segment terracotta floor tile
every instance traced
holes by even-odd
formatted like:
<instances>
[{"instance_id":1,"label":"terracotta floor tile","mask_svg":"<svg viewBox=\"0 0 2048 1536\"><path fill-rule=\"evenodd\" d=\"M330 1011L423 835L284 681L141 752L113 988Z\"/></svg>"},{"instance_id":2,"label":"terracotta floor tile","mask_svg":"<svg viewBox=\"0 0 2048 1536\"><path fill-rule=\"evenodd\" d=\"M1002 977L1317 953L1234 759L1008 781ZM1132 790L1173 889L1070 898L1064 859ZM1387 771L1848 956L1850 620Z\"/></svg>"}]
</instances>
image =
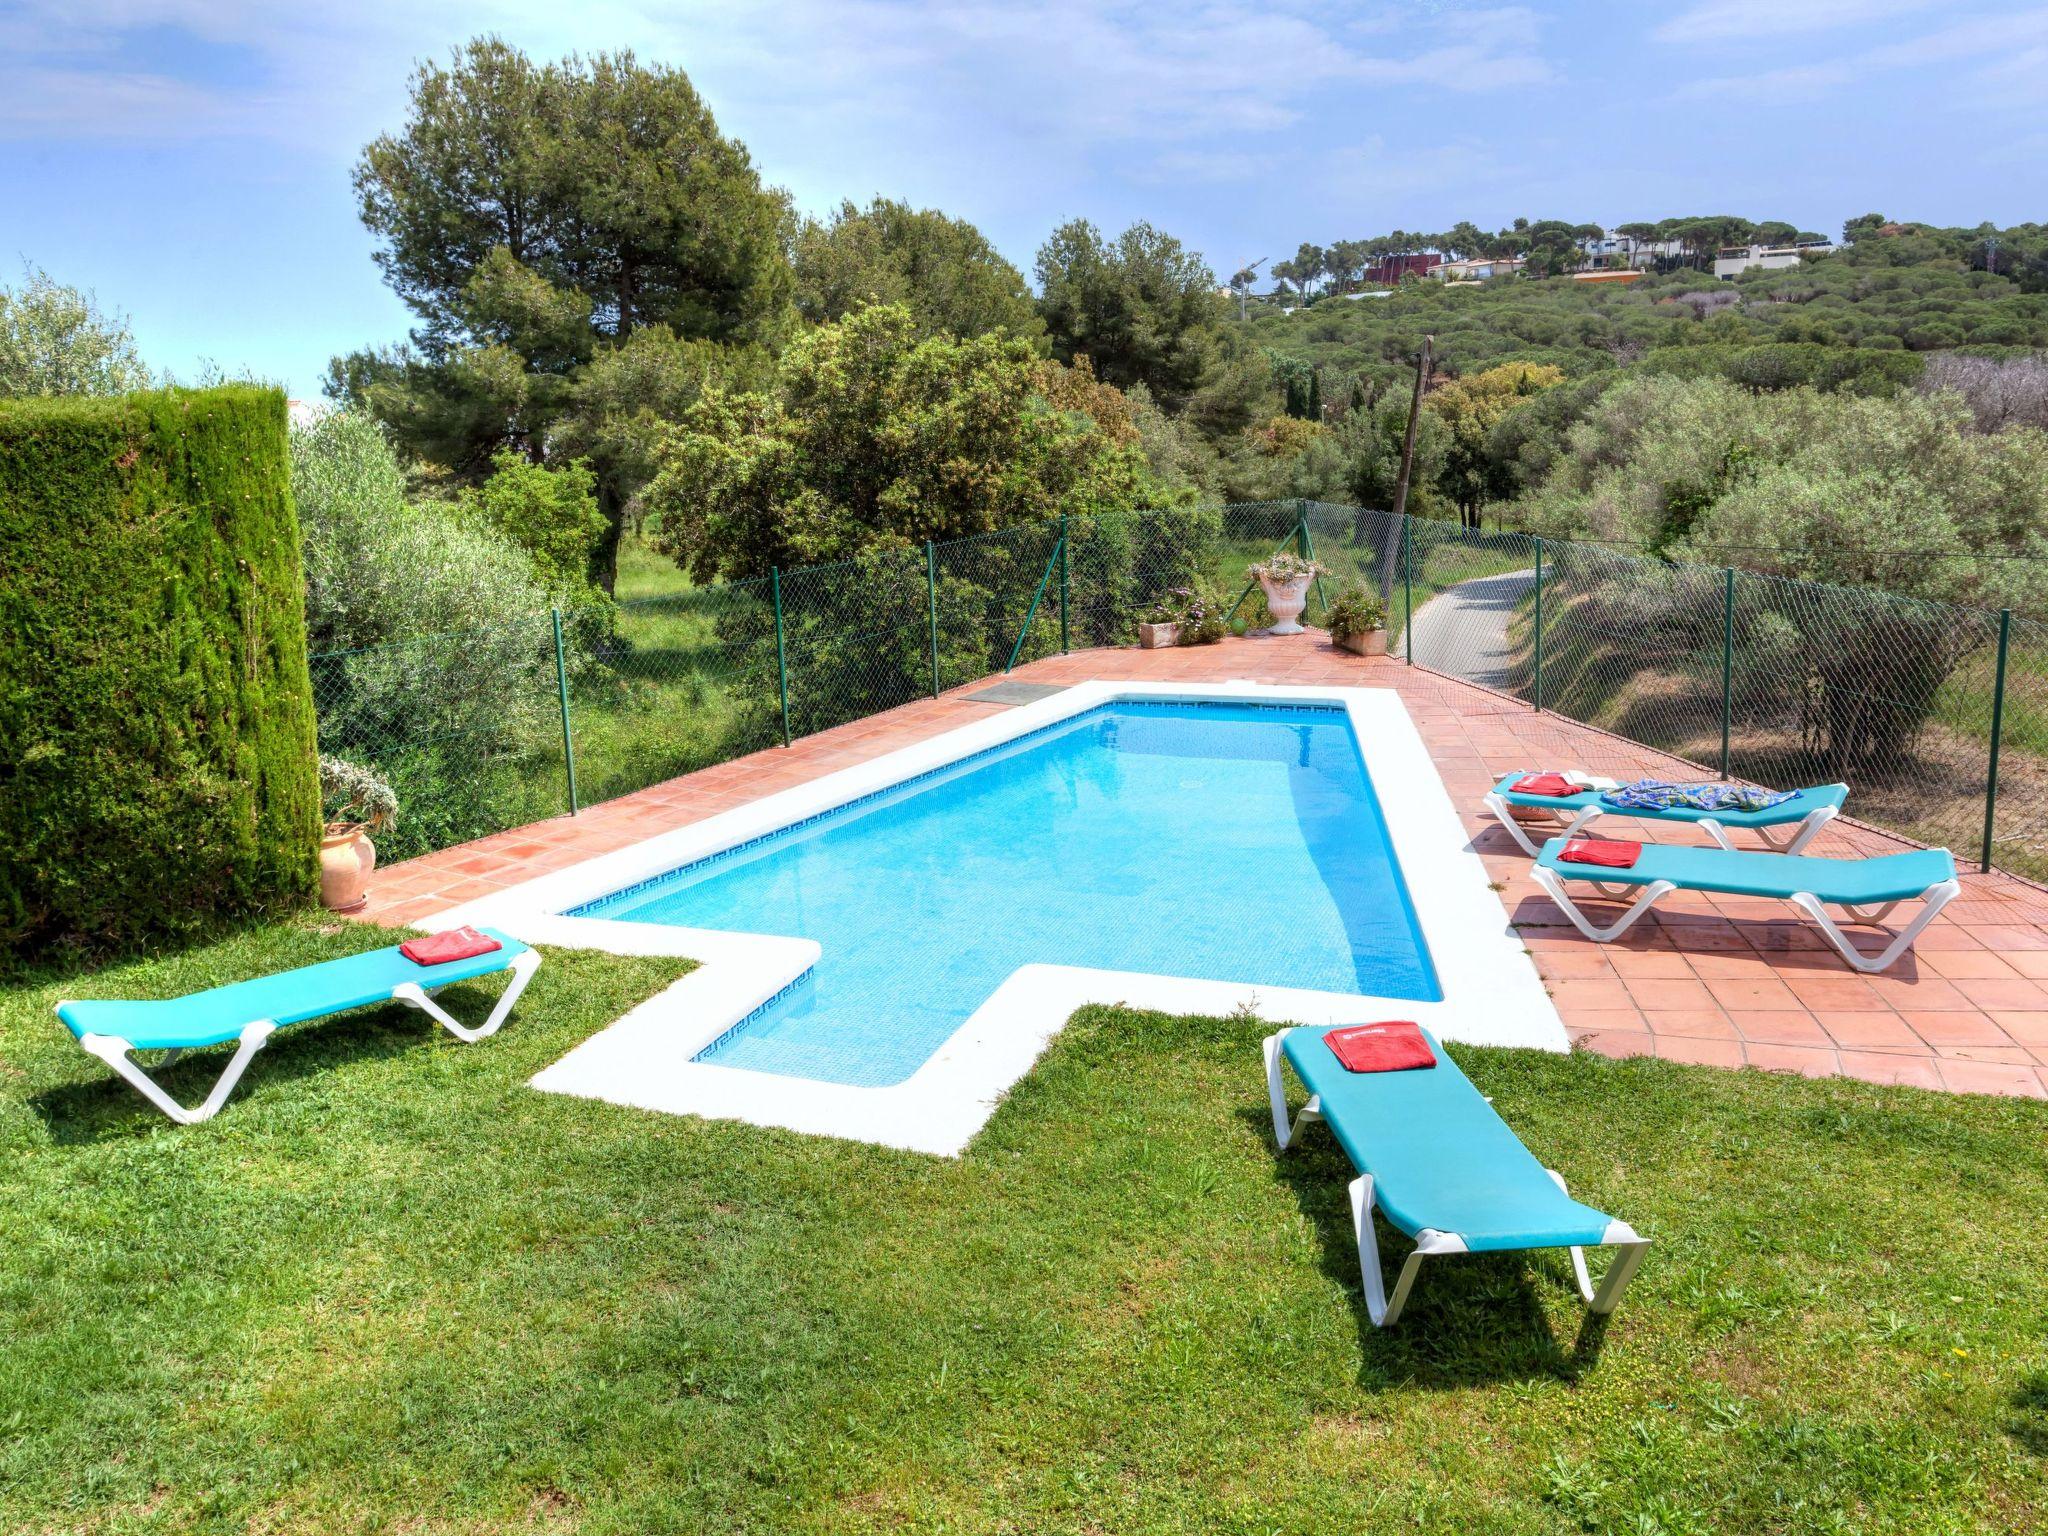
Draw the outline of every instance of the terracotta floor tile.
<instances>
[{"instance_id":1,"label":"terracotta floor tile","mask_svg":"<svg viewBox=\"0 0 2048 1536\"><path fill-rule=\"evenodd\" d=\"M1944 1046L2007 1046L2016 1043L1987 1015L1974 1012L1933 1012L1903 1011L1901 1017L1928 1045L1937 1049Z\"/></svg>"},{"instance_id":2,"label":"terracotta floor tile","mask_svg":"<svg viewBox=\"0 0 2048 1536\"><path fill-rule=\"evenodd\" d=\"M1674 950L1629 950L1611 944L1608 948L1609 961L1616 973L1626 982L1655 978L1692 981L1698 979L1691 960Z\"/></svg>"},{"instance_id":3,"label":"terracotta floor tile","mask_svg":"<svg viewBox=\"0 0 2048 1536\"><path fill-rule=\"evenodd\" d=\"M1966 979L1955 982L1956 989L1971 1003L1982 1009L1999 1009L2029 1011L2048 1011L2048 989L2039 983L2016 978L2011 980L1981 979Z\"/></svg>"},{"instance_id":4,"label":"terracotta floor tile","mask_svg":"<svg viewBox=\"0 0 2048 1536\"><path fill-rule=\"evenodd\" d=\"M1943 1085L1935 1062L1927 1056L1845 1050L1839 1052L1840 1070L1844 1075L1873 1083L1940 1089Z\"/></svg>"},{"instance_id":5,"label":"terracotta floor tile","mask_svg":"<svg viewBox=\"0 0 2048 1536\"><path fill-rule=\"evenodd\" d=\"M1786 1010L1797 1008L1798 1000L1785 982L1773 979L1710 979L1705 983L1717 1003L1728 1011Z\"/></svg>"},{"instance_id":6,"label":"terracotta floor tile","mask_svg":"<svg viewBox=\"0 0 2048 1536\"><path fill-rule=\"evenodd\" d=\"M1744 1011L1730 1010L1729 1016L1735 1028L1744 1040L1776 1045L1831 1048L1835 1043L1813 1015L1803 1010L1772 1010Z\"/></svg>"},{"instance_id":7,"label":"terracotta floor tile","mask_svg":"<svg viewBox=\"0 0 2048 1536\"><path fill-rule=\"evenodd\" d=\"M1956 981L1975 979L2010 979L2018 974L2001 956L1985 949L1949 950L1923 947L1920 958L1923 966L1934 974Z\"/></svg>"},{"instance_id":8,"label":"terracotta floor tile","mask_svg":"<svg viewBox=\"0 0 2048 1536\"><path fill-rule=\"evenodd\" d=\"M1739 1040L1676 1036L1658 1036L1656 1044L1656 1056L1662 1060L1734 1069L1744 1065L1744 1046Z\"/></svg>"},{"instance_id":9,"label":"terracotta floor tile","mask_svg":"<svg viewBox=\"0 0 2048 1536\"><path fill-rule=\"evenodd\" d=\"M1834 1049L1818 1049L1789 1045L1751 1043L1745 1047L1747 1064L1767 1070L1790 1072L1813 1077L1834 1075L1839 1059Z\"/></svg>"},{"instance_id":10,"label":"terracotta floor tile","mask_svg":"<svg viewBox=\"0 0 2048 1536\"><path fill-rule=\"evenodd\" d=\"M1889 1011L1890 1005L1861 977L1846 975L1842 976L1795 976L1787 978L1787 984L1801 1003L1809 1009L1839 1011Z\"/></svg>"},{"instance_id":11,"label":"terracotta floor tile","mask_svg":"<svg viewBox=\"0 0 2048 1536\"><path fill-rule=\"evenodd\" d=\"M1661 1036L1674 1036L1698 1039L1715 1039L1736 1040L1740 1037L1733 1021L1718 1008L1700 1008L1677 1010L1662 1010L1645 1008L1643 1017L1652 1033Z\"/></svg>"},{"instance_id":12,"label":"terracotta floor tile","mask_svg":"<svg viewBox=\"0 0 2048 1536\"><path fill-rule=\"evenodd\" d=\"M1955 1092L2048 1098L2048 1087L2043 1084L2040 1069L1951 1058L1935 1058L1944 1087Z\"/></svg>"},{"instance_id":13,"label":"terracotta floor tile","mask_svg":"<svg viewBox=\"0 0 2048 1536\"><path fill-rule=\"evenodd\" d=\"M2031 1012L1995 1010L1988 1015L2013 1041L2031 1048L2048 1047L2048 1012Z\"/></svg>"},{"instance_id":14,"label":"terracotta floor tile","mask_svg":"<svg viewBox=\"0 0 2048 1536\"><path fill-rule=\"evenodd\" d=\"M1815 1019L1840 1048L1865 1052L1904 1052L1924 1056L1928 1053L1927 1043L1898 1015L1889 1011L1875 1012L1862 1011L1834 1012L1824 1010L1815 1012Z\"/></svg>"}]
</instances>

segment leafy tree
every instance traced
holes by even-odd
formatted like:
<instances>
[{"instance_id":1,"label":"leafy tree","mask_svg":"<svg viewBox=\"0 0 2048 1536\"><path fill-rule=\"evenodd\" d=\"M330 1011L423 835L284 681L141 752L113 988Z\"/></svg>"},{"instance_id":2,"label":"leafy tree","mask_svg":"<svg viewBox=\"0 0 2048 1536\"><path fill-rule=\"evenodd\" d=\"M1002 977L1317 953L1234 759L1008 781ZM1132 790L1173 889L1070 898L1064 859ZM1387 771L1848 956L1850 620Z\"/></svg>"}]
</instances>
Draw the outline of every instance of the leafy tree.
<instances>
[{"instance_id":1,"label":"leafy tree","mask_svg":"<svg viewBox=\"0 0 2048 1536\"><path fill-rule=\"evenodd\" d=\"M564 592L573 592L590 581L607 522L598 506L595 491L596 478L586 462L577 458L555 469L535 464L515 451L501 450L494 460L493 474L480 486L464 490L458 503L466 513L483 521L529 554L540 577Z\"/></svg>"},{"instance_id":2,"label":"leafy tree","mask_svg":"<svg viewBox=\"0 0 2048 1536\"><path fill-rule=\"evenodd\" d=\"M797 233L793 255L798 311L814 324L835 321L870 303L903 304L926 331L969 337L998 329L1032 340L1045 330L1023 275L999 254L974 225L933 210L917 210L904 203L877 198L865 210L845 201L828 221L808 220Z\"/></svg>"},{"instance_id":3,"label":"leafy tree","mask_svg":"<svg viewBox=\"0 0 2048 1536\"><path fill-rule=\"evenodd\" d=\"M790 345L763 393L707 389L661 446L659 471L647 494L660 544L703 581L766 575L771 567L844 560L869 550L900 550L1060 516L1126 508L1137 504L1143 462L1128 424L1115 436L1082 410L1057 408L1047 396L1045 368L1024 340L996 335L965 338L925 335L906 307L878 305L806 334Z\"/></svg>"},{"instance_id":4,"label":"leafy tree","mask_svg":"<svg viewBox=\"0 0 2048 1536\"><path fill-rule=\"evenodd\" d=\"M0 288L0 396L108 395L146 388L153 380L138 355L126 316L101 312L92 295L54 281L43 270L30 268L18 289Z\"/></svg>"},{"instance_id":5,"label":"leafy tree","mask_svg":"<svg viewBox=\"0 0 2048 1536\"><path fill-rule=\"evenodd\" d=\"M1489 501L1509 497L1518 489L1507 464L1492 452L1491 433L1509 413L1532 397L1565 381L1560 368L1531 363L1507 363L1471 376L1448 381L1426 396L1426 408L1445 425L1447 442L1437 484L1468 526L1477 526L1481 508Z\"/></svg>"},{"instance_id":6,"label":"leafy tree","mask_svg":"<svg viewBox=\"0 0 2048 1536\"><path fill-rule=\"evenodd\" d=\"M393 288L420 319L408 345L340 358L330 370L330 392L375 414L404 448L468 480L481 480L505 447L543 463L555 450L555 430L585 394L582 375L606 349L630 349L641 330L661 329L658 351L679 339L737 343L771 341L786 327L792 279L784 253L789 217L783 195L763 188L742 144L724 137L686 75L621 53L540 65L496 39L478 39L446 66L423 65L413 79L407 124L367 146L354 172L362 219L381 242L376 259ZM608 584L619 526L634 485L613 475L614 461L590 455L610 529L598 565ZM614 368L610 392L631 378L665 387L675 369Z\"/></svg>"},{"instance_id":7,"label":"leafy tree","mask_svg":"<svg viewBox=\"0 0 2048 1536\"><path fill-rule=\"evenodd\" d=\"M1055 357L1066 363L1087 355L1101 380L1123 389L1142 382L1170 414L1182 411L1228 356L1242 347L1226 326L1228 308L1205 261L1174 238L1141 221L1110 243L1087 220L1074 220L1056 230L1039 251L1035 267L1041 290L1040 306Z\"/></svg>"}]
</instances>

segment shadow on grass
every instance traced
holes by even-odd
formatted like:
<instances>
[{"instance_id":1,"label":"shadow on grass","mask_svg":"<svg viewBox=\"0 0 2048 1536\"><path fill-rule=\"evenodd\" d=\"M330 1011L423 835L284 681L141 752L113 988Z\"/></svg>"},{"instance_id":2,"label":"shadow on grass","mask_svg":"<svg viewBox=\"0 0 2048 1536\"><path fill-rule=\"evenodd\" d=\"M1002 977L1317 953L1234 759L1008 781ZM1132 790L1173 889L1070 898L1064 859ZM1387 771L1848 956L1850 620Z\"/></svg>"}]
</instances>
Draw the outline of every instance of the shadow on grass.
<instances>
[{"instance_id":1,"label":"shadow on grass","mask_svg":"<svg viewBox=\"0 0 2048 1536\"><path fill-rule=\"evenodd\" d=\"M2037 1457L2048 1457L2048 1371L2036 1371L2024 1378L2012 1396L2012 1413L2006 1424L2007 1433L2025 1450Z\"/></svg>"},{"instance_id":2,"label":"shadow on grass","mask_svg":"<svg viewBox=\"0 0 2048 1536\"><path fill-rule=\"evenodd\" d=\"M251 1088L314 1077L352 1063L393 1058L433 1046L442 1029L423 1013L398 1003L280 1029L254 1058L219 1115L232 1116ZM54 1145L77 1146L142 1135L173 1123L94 1058L86 1058L94 1075L32 1095L27 1103L47 1123ZM188 1053L166 1069L157 1068L163 1052L139 1052L142 1067L177 1101L191 1107L203 1101L233 1056L233 1042ZM480 1020L495 1003L497 990L460 984L435 998L459 1019Z\"/></svg>"},{"instance_id":3,"label":"shadow on grass","mask_svg":"<svg viewBox=\"0 0 2048 1536\"><path fill-rule=\"evenodd\" d=\"M1355 1172L1319 1127L1309 1127L1305 1142L1276 1157L1277 1174L1289 1185L1303 1214L1315 1225L1322 1251L1321 1268L1344 1288L1360 1334L1362 1357L1360 1383L1367 1388L1414 1384L1441 1390L1537 1379L1574 1381L1598 1362L1609 1319L1586 1312L1576 1338L1567 1346L1551 1328L1537 1286L1561 1287L1575 1304L1578 1300L1562 1250L1462 1255L1424 1261L1400 1319L1391 1329L1374 1326L1365 1303L1347 1191ZM1381 1218L1377 1223L1382 1271L1390 1287L1410 1248ZM1270 1121L1262 1108L1240 1111L1270 1145Z\"/></svg>"}]
</instances>

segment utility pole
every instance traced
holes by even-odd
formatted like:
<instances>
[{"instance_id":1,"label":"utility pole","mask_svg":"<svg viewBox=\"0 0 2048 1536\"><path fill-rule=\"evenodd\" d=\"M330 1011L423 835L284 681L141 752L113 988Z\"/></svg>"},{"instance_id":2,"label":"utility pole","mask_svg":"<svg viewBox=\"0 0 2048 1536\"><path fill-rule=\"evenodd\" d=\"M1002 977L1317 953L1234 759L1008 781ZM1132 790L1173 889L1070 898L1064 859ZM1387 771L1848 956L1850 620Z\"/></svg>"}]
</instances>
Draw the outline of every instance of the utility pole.
<instances>
[{"instance_id":1,"label":"utility pole","mask_svg":"<svg viewBox=\"0 0 2048 1536\"><path fill-rule=\"evenodd\" d=\"M1407 425L1392 515L1398 518L1405 516L1421 402L1432 365L1433 335L1426 335L1418 361L1415 382Z\"/></svg>"}]
</instances>

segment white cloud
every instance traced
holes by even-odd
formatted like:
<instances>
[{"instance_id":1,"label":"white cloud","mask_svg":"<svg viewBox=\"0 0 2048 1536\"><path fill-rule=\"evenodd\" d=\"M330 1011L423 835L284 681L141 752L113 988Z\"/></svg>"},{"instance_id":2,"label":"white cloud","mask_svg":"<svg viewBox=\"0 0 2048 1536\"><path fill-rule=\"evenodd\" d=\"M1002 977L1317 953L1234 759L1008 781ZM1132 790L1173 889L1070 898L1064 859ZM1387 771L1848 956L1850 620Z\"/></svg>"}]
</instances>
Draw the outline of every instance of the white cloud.
<instances>
[{"instance_id":1,"label":"white cloud","mask_svg":"<svg viewBox=\"0 0 2048 1536\"><path fill-rule=\"evenodd\" d=\"M1721 43L1760 38L1776 38L1864 24L1927 8L1934 0L1712 0L1665 21L1651 35L1665 43Z\"/></svg>"},{"instance_id":2,"label":"white cloud","mask_svg":"<svg viewBox=\"0 0 2048 1536\"><path fill-rule=\"evenodd\" d=\"M1829 59L1736 76L1727 76L1690 82L1675 93L1681 100L1753 100L1787 102L1813 99L1858 81L1901 70L1926 70L1937 64L1990 60L1979 76L1988 81L2003 77L2014 58L2026 57L2027 50L2048 40L2048 7L1968 21L1902 42L1885 44ZM2038 80L2035 76L2033 99L2038 103Z\"/></svg>"}]
</instances>

